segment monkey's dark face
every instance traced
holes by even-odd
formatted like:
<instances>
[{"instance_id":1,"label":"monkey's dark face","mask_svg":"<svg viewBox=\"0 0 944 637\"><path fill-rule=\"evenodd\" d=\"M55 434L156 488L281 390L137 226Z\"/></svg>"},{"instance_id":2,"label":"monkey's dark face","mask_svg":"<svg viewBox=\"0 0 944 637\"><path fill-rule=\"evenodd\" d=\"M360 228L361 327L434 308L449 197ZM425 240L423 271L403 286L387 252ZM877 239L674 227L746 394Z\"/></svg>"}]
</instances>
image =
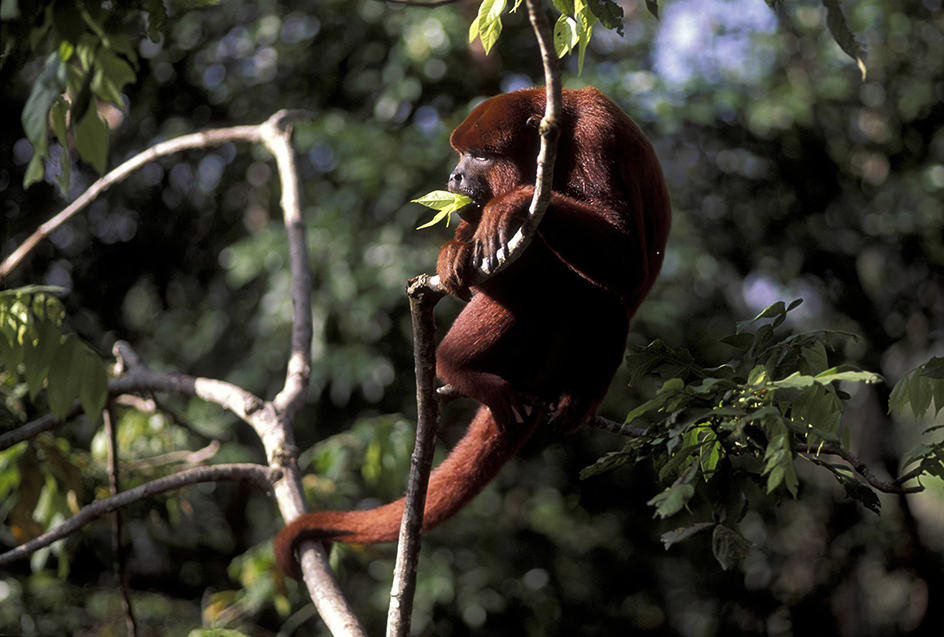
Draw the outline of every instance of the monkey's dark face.
<instances>
[{"instance_id":1,"label":"monkey's dark face","mask_svg":"<svg viewBox=\"0 0 944 637\"><path fill-rule=\"evenodd\" d=\"M495 165L495 158L479 153L461 153L458 164L449 177L448 190L453 193L462 194L470 198L476 204L482 205L494 196L488 177Z\"/></svg>"}]
</instances>

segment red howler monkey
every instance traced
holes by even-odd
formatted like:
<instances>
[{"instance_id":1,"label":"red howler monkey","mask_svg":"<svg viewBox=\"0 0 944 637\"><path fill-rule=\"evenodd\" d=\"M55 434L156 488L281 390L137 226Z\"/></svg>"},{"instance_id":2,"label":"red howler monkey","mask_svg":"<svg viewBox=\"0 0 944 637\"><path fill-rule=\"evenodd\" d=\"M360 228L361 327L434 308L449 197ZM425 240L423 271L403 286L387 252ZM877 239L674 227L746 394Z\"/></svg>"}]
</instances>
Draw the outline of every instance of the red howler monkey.
<instances>
[{"instance_id":1,"label":"red howler monkey","mask_svg":"<svg viewBox=\"0 0 944 637\"><path fill-rule=\"evenodd\" d=\"M565 90L552 198L533 242L513 264L480 285L437 348L437 376L464 395L482 403L465 436L431 476L423 526L424 533L455 513L484 487L524 444L545 412L550 425L564 432L574 431L597 410L623 357L630 320L660 270L670 224L670 202L661 168L650 142L630 118L597 89ZM468 299L467 278L476 262L488 260L505 247L525 217L534 191L539 123L545 108L545 89L528 89L498 96L482 102L452 134L451 144L461 157L449 180L449 191L468 195L474 203L461 210L455 240L442 245L436 271L449 293ZM290 522L277 536L274 550L281 571L299 578L294 550L304 538L367 544L397 540L404 505L402 500L366 511L308 513Z\"/></svg>"}]
</instances>

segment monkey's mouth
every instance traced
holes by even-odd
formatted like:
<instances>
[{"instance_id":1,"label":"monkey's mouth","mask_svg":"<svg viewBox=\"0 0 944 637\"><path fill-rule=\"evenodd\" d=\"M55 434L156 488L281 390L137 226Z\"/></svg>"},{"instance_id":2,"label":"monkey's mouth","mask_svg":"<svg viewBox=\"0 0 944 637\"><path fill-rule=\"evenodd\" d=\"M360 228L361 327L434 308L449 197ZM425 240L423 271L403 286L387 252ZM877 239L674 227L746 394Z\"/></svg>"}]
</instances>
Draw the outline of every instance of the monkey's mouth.
<instances>
[{"instance_id":1,"label":"monkey's mouth","mask_svg":"<svg viewBox=\"0 0 944 637\"><path fill-rule=\"evenodd\" d=\"M489 200L488 194L480 188L478 188L464 184L459 186L449 184L447 187L450 192L463 195L471 199L474 205L480 206Z\"/></svg>"}]
</instances>

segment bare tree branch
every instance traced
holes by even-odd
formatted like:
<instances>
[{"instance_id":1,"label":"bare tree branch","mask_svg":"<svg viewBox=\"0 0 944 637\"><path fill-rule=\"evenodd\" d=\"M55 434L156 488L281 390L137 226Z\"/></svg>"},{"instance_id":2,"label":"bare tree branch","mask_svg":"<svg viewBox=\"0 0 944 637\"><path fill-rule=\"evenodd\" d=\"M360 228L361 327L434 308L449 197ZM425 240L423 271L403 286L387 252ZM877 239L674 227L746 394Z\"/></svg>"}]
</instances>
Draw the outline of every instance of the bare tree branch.
<instances>
[{"instance_id":1,"label":"bare tree branch","mask_svg":"<svg viewBox=\"0 0 944 637\"><path fill-rule=\"evenodd\" d=\"M228 128L210 130L183 136L160 143L126 161L91 185L84 193L63 210L41 226L0 264L0 283L4 280L35 247L39 243L65 222L83 209L109 188L125 179L136 170L158 158L186 150L216 146L235 141L256 142L260 140L262 126L240 126ZM271 117L266 124L281 120L286 117L298 117L298 112L280 111Z\"/></svg>"},{"instance_id":2,"label":"bare tree branch","mask_svg":"<svg viewBox=\"0 0 944 637\"><path fill-rule=\"evenodd\" d=\"M158 494L201 482L227 481L236 480L251 481L268 491L279 476L279 472L257 464L225 464L190 469L162 478L85 506L75 515L63 523L36 538L0 555L0 566L5 566L19 559L26 558L34 552L70 535L95 519L129 505L152 497Z\"/></svg>"},{"instance_id":3,"label":"bare tree branch","mask_svg":"<svg viewBox=\"0 0 944 637\"><path fill-rule=\"evenodd\" d=\"M270 118L262 127L262 140L276 158L282 190L281 204L287 237L290 267L292 274L292 297L294 310L291 345L291 350L284 387L274 399L275 406L286 424L290 425L305 402L311 365L312 317L311 312L312 274L306 241L306 231L301 212L294 150L291 144L291 128L281 126L283 119ZM286 116L292 116L286 110Z\"/></svg>"},{"instance_id":4,"label":"bare tree branch","mask_svg":"<svg viewBox=\"0 0 944 637\"><path fill-rule=\"evenodd\" d=\"M269 466L282 477L273 486L284 519L292 519L307 510L291 427L293 421L307 398L312 333L311 304L312 276L307 252L290 128L285 125L286 120L309 116L302 111L279 111L262 124L207 131L161 143L127 161L94 184L72 204L42 226L0 265L0 281L9 274L39 242L110 187L154 159L183 150L206 147L233 141L263 142L276 158L282 187L282 206L288 240L294 309L291 349L284 387L272 402L267 402L232 384L212 379L160 373L146 368L127 343L117 342L114 352L126 374L109 382L110 396L135 392L172 392L199 397L224 407L252 426L264 445ZM337 585L322 546L309 543L300 547L301 561L308 590L322 618L335 635L365 635L363 629ZM0 449L57 426L56 418L45 417L0 437ZM85 519L77 516L65 524L58 528L79 528ZM27 555L34 542L15 549L17 555Z\"/></svg>"}]
</instances>

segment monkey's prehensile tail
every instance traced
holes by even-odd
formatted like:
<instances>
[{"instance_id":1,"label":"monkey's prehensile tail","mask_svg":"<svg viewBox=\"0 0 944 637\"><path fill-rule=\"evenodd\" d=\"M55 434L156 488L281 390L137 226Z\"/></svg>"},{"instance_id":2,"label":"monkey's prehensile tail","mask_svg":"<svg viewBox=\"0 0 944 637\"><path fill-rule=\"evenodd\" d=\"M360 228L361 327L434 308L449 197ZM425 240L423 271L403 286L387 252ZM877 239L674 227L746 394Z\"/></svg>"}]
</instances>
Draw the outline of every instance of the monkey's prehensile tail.
<instances>
[{"instance_id":1,"label":"monkey's prehensile tail","mask_svg":"<svg viewBox=\"0 0 944 637\"><path fill-rule=\"evenodd\" d=\"M423 530L424 534L453 515L484 488L510 458L514 456L531 435L539 418L531 417L524 423L499 432L489 410L484 406L479 408L467 432L444 461L431 473L424 516ZM295 556L295 550L301 541L308 540L369 544L397 541L404 507L404 498L394 502L374 509L342 512L330 511L310 513L298 517L284 527L276 536L274 547L277 564L282 572L295 579L300 579L301 575Z\"/></svg>"}]
</instances>

